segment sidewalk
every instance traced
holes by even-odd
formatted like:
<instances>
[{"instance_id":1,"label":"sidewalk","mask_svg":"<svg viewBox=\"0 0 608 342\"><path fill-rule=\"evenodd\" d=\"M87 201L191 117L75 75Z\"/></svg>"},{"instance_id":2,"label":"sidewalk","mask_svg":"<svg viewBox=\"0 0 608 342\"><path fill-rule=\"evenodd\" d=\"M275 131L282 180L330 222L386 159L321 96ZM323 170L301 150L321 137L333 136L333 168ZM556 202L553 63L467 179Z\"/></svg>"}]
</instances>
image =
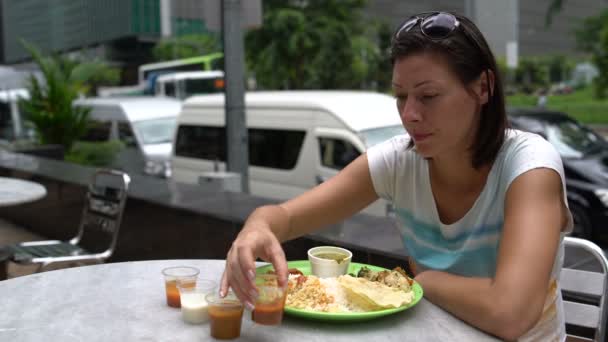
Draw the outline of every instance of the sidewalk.
<instances>
[{"instance_id":1,"label":"sidewalk","mask_svg":"<svg viewBox=\"0 0 608 342\"><path fill-rule=\"evenodd\" d=\"M26 241L43 240L46 238L35 234L23 228L13 224L12 223L0 218L0 247L6 245ZM9 262L7 273L9 278L31 274L35 271L37 266L33 265L19 265Z\"/></svg>"}]
</instances>

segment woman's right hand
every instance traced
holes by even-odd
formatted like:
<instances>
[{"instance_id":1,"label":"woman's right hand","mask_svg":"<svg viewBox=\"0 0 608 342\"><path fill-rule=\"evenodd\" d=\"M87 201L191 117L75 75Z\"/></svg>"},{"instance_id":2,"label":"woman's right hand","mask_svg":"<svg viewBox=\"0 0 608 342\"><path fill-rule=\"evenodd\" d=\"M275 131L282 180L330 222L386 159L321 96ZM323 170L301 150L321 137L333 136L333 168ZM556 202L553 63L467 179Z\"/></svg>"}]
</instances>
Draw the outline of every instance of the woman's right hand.
<instances>
[{"instance_id":1,"label":"woman's right hand","mask_svg":"<svg viewBox=\"0 0 608 342\"><path fill-rule=\"evenodd\" d=\"M256 220L249 222L249 219L233 243L227 255L225 268L220 285L220 296L224 296L228 293L228 289L231 288L239 299L243 302L245 306L252 310L258 294L255 285L255 259L260 258L264 261L272 263L279 279L279 285L285 288L287 284L287 264L284 252L279 241L270 228L268 224L261 220Z\"/></svg>"}]
</instances>

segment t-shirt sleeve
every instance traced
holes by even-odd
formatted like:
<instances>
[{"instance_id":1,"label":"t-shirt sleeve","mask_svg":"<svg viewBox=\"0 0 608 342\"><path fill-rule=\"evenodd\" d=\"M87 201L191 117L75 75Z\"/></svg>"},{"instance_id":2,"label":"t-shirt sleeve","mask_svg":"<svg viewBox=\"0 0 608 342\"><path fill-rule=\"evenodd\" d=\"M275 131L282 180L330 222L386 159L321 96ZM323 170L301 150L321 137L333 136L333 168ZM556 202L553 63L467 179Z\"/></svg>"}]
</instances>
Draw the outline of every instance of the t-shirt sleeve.
<instances>
[{"instance_id":1,"label":"t-shirt sleeve","mask_svg":"<svg viewBox=\"0 0 608 342\"><path fill-rule=\"evenodd\" d=\"M565 175L561 158L554 146L539 135L528 133L518 133L523 135L520 138L515 140L509 150L506 157L506 171L505 194L512 182L519 176L530 170L538 168L546 168L554 170L559 174L562 182L563 198L566 208L568 208ZM570 230L572 225L570 216L568 226L564 228L566 231Z\"/></svg>"},{"instance_id":2,"label":"t-shirt sleeve","mask_svg":"<svg viewBox=\"0 0 608 342\"><path fill-rule=\"evenodd\" d=\"M551 144L541 137L535 134L525 133L519 133L525 135L520 139L516 140L507 155L507 180L506 184L508 188L515 178L530 170L538 168L547 168L555 170L560 176L562 180L562 185L566 186L563 167L561 158L559 154Z\"/></svg>"},{"instance_id":3,"label":"t-shirt sleeve","mask_svg":"<svg viewBox=\"0 0 608 342\"><path fill-rule=\"evenodd\" d=\"M400 155L406 152L409 141L409 136L405 135L399 135L372 147L367 150L367 155L370 173L374 188L379 197L391 201L395 198L394 193L396 186L396 178L397 166L399 162Z\"/></svg>"}]
</instances>

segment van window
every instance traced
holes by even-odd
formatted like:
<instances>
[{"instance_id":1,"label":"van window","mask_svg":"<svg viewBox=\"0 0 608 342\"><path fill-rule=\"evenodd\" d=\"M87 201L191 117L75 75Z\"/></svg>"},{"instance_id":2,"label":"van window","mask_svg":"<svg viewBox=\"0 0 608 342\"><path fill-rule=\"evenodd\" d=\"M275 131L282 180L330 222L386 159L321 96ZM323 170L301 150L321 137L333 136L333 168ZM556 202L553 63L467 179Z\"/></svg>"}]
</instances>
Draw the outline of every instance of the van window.
<instances>
[{"instance_id":1,"label":"van window","mask_svg":"<svg viewBox=\"0 0 608 342\"><path fill-rule=\"evenodd\" d=\"M0 103L0 139L10 140L14 138L13 126L11 114L10 107L8 103Z\"/></svg>"},{"instance_id":2,"label":"van window","mask_svg":"<svg viewBox=\"0 0 608 342\"><path fill-rule=\"evenodd\" d=\"M86 133L81 139L82 141L97 142L104 142L109 140L111 131L111 122L107 121L103 122L99 121L89 121L89 126Z\"/></svg>"},{"instance_id":3,"label":"van window","mask_svg":"<svg viewBox=\"0 0 608 342\"><path fill-rule=\"evenodd\" d=\"M118 136L119 140L123 142L127 147L135 147L137 146L136 139L132 130L130 124L123 122L119 122L118 125Z\"/></svg>"},{"instance_id":4,"label":"van window","mask_svg":"<svg viewBox=\"0 0 608 342\"><path fill-rule=\"evenodd\" d=\"M341 139L329 138L318 138L319 142L321 162L322 166L338 170L342 169L347 165L358 157L361 153L350 143Z\"/></svg>"},{"instance_id":5,"label":"van window","mask_svg":"<svg viewBox=\"0 0 608 342\"><path fill-rule=\"evenodd\" d=\"M175 83L172 81L167 81L169 82L165 82L164 86L165 94L162 94L162 95L170 97L174 97L176 96L175 87Z\"/></svg>"},{"instance_id":6,"label":"van window","mask_svg":"<svg viewBox=\"0 0 608 342\"><path fill-rule=\"evenodd\" d=\"M305 131L262 129L249 129L249 153L250 165L255 166L288 170L294 168L302 147L305 135ZM201 159L226 161L226 135L224 127L209 127L203 126L181 125L178 130L175 146L175 152L177 156Z\"/></svg>"}]
</instances>

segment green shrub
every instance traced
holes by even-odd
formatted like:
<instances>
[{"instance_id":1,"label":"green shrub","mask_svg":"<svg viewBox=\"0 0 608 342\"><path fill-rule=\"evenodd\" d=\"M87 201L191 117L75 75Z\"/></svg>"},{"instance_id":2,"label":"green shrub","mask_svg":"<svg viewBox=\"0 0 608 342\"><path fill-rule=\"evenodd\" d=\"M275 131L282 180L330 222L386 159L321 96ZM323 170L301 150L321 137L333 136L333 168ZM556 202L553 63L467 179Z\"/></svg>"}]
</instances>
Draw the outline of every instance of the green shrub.
<instances>
[{"instance_id":1,"label":"green shrub","mask_svg":"<svg viewBox=\"0 0 608 342\"><path fill-rule=\"evenodd\" d=\"M65 160L74 163L89 166L101 167L111 165L118 153L125 147L123 143L118 140L113 140L106 142L89 142L77 141L73 146L69 153L66 155Z\"/></svg>"}]
</instances>

